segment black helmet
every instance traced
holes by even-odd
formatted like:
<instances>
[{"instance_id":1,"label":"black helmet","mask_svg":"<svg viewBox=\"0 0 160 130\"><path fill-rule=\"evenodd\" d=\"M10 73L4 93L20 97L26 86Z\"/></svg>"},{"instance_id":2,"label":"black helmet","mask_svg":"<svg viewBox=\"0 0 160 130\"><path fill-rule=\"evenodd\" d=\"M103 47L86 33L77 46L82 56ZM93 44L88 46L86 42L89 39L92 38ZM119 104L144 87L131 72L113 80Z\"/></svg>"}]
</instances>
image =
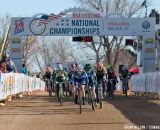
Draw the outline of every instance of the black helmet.
<instances>
[{"instance_id":1,"label":"black helmet","mask_svg":"<svg viewBox=\"0 0 160 130\"><path fill-rule=\"evenodd\" d=\"M92 64L89 64L89 63L85 65L84 70L88 71L89 70L93 68Z\"/></svg>"},{"instance_id":2,"label":"black helmet","mask_svg":"<svg viewBox=\"0 0 160 130\"><path fill-rule=\"evenodd\" d=\"M114 72L112 66L111 68L107 68L107 70L109 73L113 73Z\"/></svg>"}]
</instances>

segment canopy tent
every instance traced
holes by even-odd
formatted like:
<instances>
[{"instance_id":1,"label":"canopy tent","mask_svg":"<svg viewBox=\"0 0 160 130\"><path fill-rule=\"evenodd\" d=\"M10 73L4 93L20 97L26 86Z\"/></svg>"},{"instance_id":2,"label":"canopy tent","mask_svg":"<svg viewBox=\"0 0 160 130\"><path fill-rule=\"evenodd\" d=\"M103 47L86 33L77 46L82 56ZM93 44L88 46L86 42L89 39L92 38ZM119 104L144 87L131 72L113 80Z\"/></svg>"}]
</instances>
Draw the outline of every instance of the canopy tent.
<instances>
[{"instance_id":1,"label":"canopy tent","mask_svg":"<svg viewBox=\"0 0 160 130\"><path fill-rule=\"evenodd\" d=\"M133 67L135 68L131 68L129 71L129 72L138 73L139 73L139 68L137 67Z\"/></svg>"}]
</instances>

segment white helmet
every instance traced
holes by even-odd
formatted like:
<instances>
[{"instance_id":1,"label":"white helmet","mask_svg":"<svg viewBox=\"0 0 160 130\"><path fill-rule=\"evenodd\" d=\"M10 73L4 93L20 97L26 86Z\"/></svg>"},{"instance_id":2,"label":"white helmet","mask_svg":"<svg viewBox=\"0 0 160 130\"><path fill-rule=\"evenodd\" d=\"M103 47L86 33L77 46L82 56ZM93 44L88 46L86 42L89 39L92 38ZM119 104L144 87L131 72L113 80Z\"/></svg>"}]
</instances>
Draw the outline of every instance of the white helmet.
<instances>
[{"instance_id":1,"label":"white helmet","mask_svg":"<svg viewBox=\"0 0 160 130\"><path fill-rule=\"evenodd\" d=\"M83 67L80 63L77 67L78 70L83 69Z\"/></svg>"},{"instance_id":2,"label":"white helmet","mask_svg":"<svg viewBox=\"0 0 160 130\"><path fill-rule=\"evenodd\" d=\"M63 68L62 64L57 64L57 70L63 70Z\"/></svg>"}]
</instances>

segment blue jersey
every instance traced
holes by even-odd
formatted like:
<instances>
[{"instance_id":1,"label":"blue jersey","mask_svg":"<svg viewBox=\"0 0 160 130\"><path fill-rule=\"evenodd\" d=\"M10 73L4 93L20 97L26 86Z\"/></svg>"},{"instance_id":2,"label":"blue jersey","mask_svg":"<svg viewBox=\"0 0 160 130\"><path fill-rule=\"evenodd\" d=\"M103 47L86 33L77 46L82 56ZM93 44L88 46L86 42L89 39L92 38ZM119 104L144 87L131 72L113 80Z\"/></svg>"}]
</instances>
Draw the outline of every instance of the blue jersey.
<instances>
[{"instance_id":1,"label":"blue jersey","mask_svg":"<svg viewBox=\"0 0 160 130\"><path fill-rule=\"evenodd\" d=\"M72 82L76 85L78 83L83 84L87 84L89 80L88 81L88 77L85 71L83 70L81 74L79 75L77 71L74 72L72 76Z\"/></svg>"},{"instance_id":2,"label":"blue jersey","mask_svg":"<svg viewBox=\"0 0 160 130\"><path fill-rule=\"evenodd\" d=\"M89 71L87 71L87 73L89 81L89 83L94 84L96 83L96 74L94 70L93 69Z\"/></svg>"}]
</instances>

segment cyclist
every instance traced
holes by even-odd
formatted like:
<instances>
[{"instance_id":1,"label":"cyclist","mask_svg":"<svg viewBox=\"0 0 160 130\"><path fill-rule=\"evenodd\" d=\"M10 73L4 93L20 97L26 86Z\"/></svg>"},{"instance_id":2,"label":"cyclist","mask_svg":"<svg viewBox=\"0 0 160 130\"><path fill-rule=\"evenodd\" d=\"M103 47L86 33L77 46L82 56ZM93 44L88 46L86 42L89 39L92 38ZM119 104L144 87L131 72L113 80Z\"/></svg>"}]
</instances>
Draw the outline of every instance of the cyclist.
<instances>
[{"instance_id":1,"label":"cyclist","mask_svg":"<svg viewBox=\"0 0 160 130\"><path fill-rule=\"evenodd\" d=\"M88 85L92 87L93 94L94 100L94 105L97 106L96 100L97 102L96 98L96 94L95 90L96 84L97 81L95 80L97 80L95 71L94 70L92 64L86 64L84 68L85 72L86 71L88 77L89 83L88 81Z\"/></svg>"},{"instance_id":2,"label":"cyclist","mask_svg":"<svg viewBox=\"0 0 160 130\"><path fill-rule=\"evenodd\" d=\"M50 91L48 90L52 88L48 88L52 86L51 78L52 72L52 70L48 65L45 69L45 73L43 77L43 78L46 82L47 91ZM51 86L49 86L50 83Z\"/></svg>"},{"instance_id":3,"label":"cyclist","mask_svg":"<svg viewBox=\"0 0 160 130\"><path fill-rule=\"evenodd\" d=\"M68 85L69 89L70 96L74 95L72 93L73 90L72 85L73 85L72 80L72 76L76 69L76 64L72 63L74 64L71 64L68 71L69 83Z\"/></svg>"},{"instance_id":4,"label":"cyclist","mask_svg":"<svg viewBox=\"0 0 160 130\"><path fill-rule=\"evenodd\" d=\"M73 73L72 77L72 81L74 85L73 88L74 86L74 96L75 96L74 100L75 104L77 104L78 98L78 93L77 95L78 91L77 93L78 87L78 83L82 84L81 85L82 95L83 105L85 105L85 86L88 82L88 77L86 73L83 69L83 66L80 64L79 64L76 69L77 70Z\"/></svg>"},{"instance_id":5,"label":"cyclist","mask_svg":"<svg viewBox=\"0 0 160 130\"><path fill-rule=\"evenodd\" d=\"M100 82L102 82L103 90L103 95L106 96L106 85L105 85L107 74L106 69L103 64L102 62L97 62L96 67L96 71L95 69L97 79L97 83Z\"/></svg>"},{"instance_id":6,"label":"cyclist","mask_svg":"<svg viewBox=\"0 0 160 130\"><path fill-rule=\"evenodd\" d=\"M116 83L118 82L117 77L112 67L113 66L109 64L108 66L107 64L107 76L108 80L107 87L108 85L108 90L107 90L109 94L110 97L111 95L110 96L111 93L111 85L110 80L113 80L114 86L114 90L116 90Z\"/></svg>"},{"instance_id":7,"label":"cyclist","mask_svg":"<svg viewBox=\"0 0 160 130\"><path fill-rule=\"evenodd\" d=\"M58 99L59 102L59 92L58 94L59 90L59 84L60 83L63 82L62 87L63 85L63 90L65 93L65 83L64 82L68 80L68 75L67 74L63 69L62 64L59 64L58 62L57 66L57 70L55 74L55 78L54 81L57 82L58 82L57 84L56 82L56 91Z\"/></svg>"}]
</instances>

